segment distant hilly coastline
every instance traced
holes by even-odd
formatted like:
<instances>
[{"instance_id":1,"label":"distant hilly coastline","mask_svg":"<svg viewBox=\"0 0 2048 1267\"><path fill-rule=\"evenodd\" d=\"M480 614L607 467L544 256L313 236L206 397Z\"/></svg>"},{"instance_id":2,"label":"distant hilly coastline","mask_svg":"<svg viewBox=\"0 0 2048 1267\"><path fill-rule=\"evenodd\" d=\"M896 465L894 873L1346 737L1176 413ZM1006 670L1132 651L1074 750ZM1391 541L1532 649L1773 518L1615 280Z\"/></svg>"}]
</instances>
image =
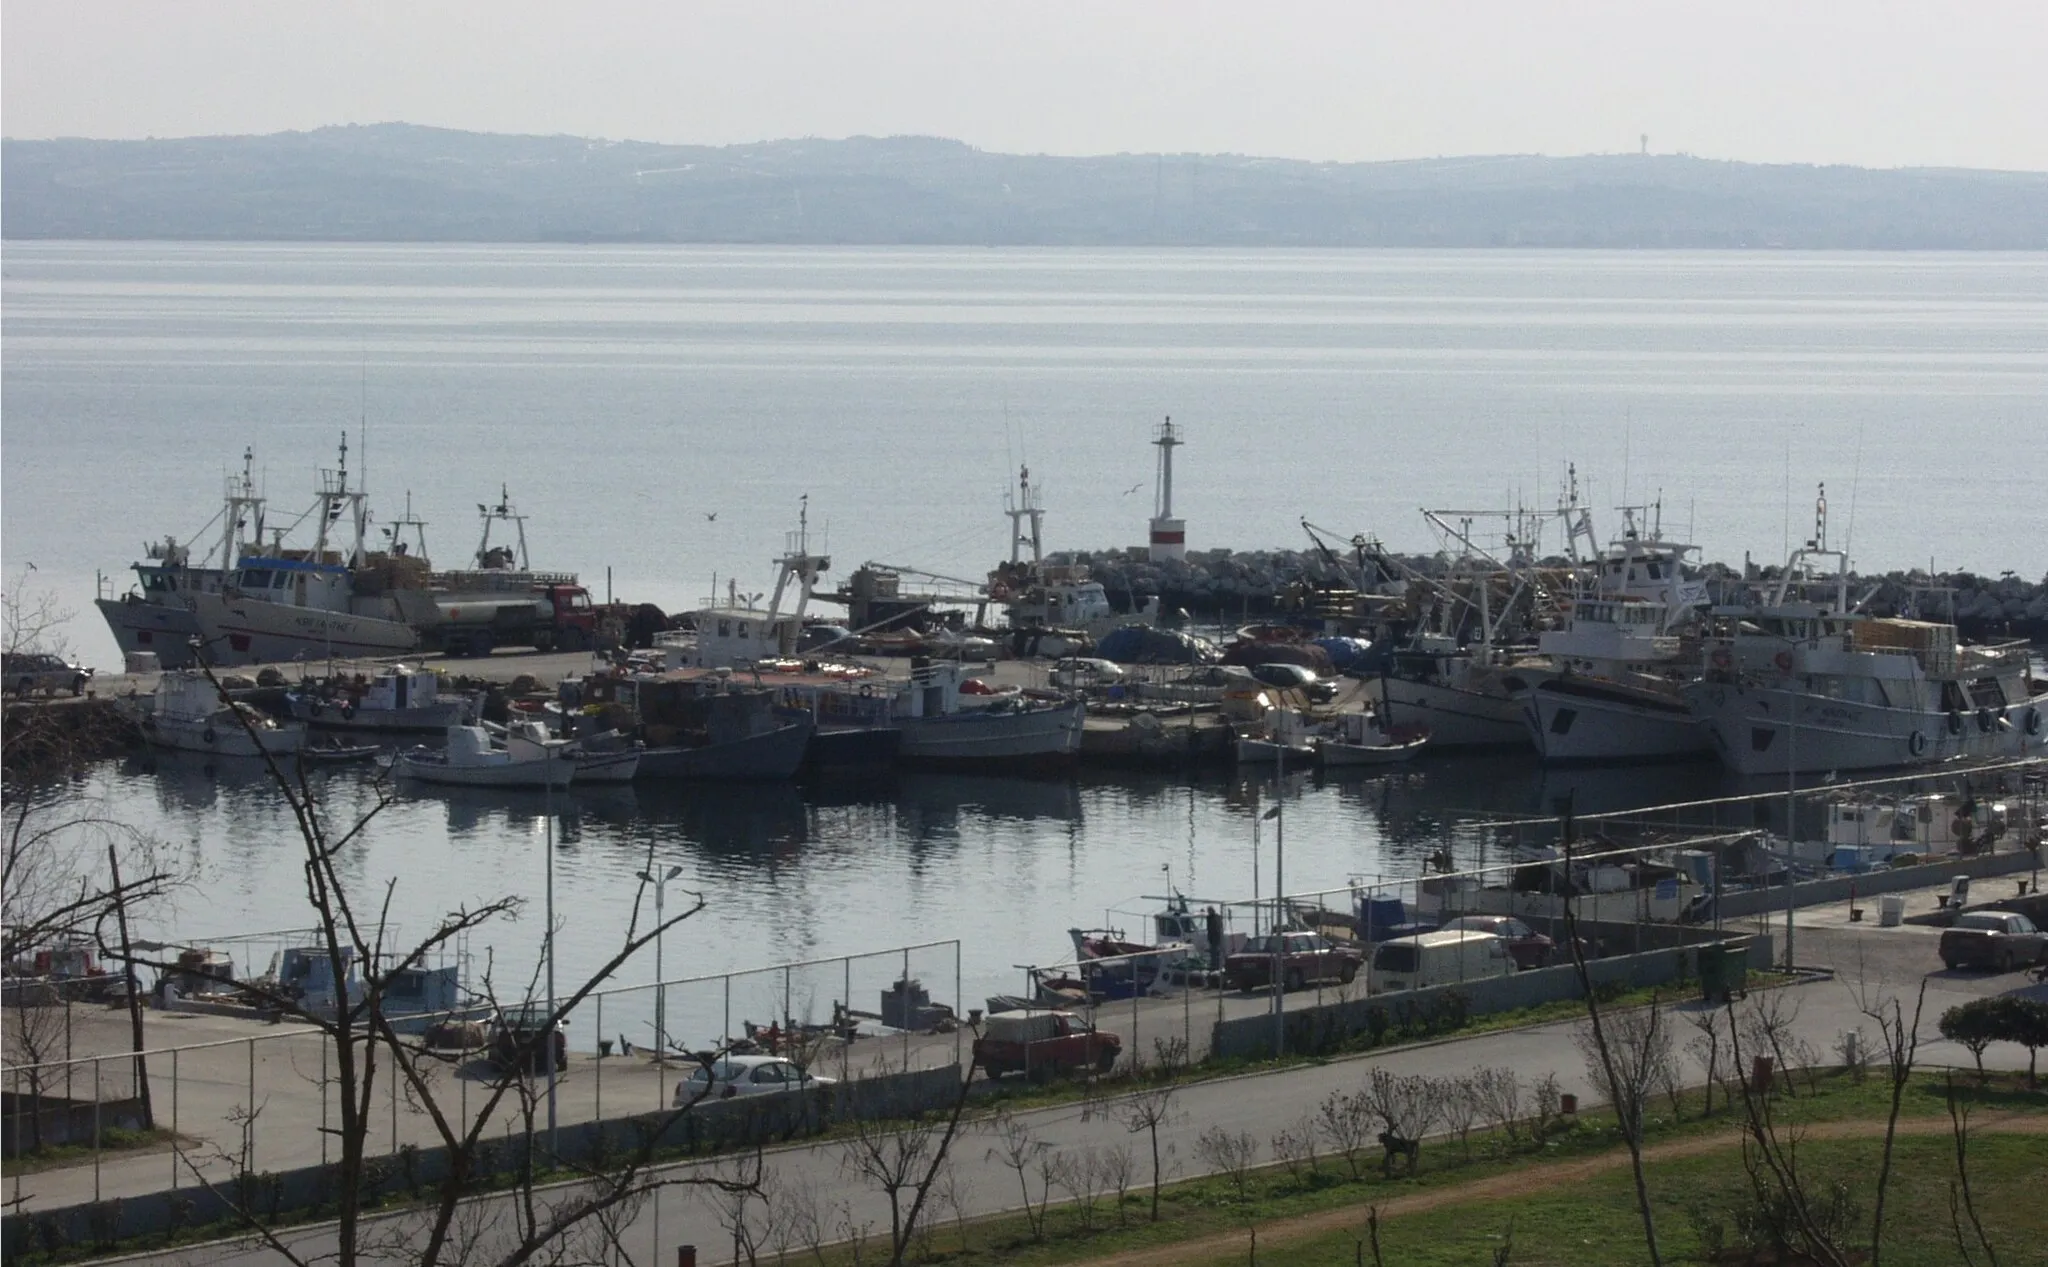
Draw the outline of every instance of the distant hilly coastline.
<instances>
[{"instance_id":1,"label":"distant hilly coastline","mask_svg":"<svg viewBox=\"0 0 2048 1267\"><path fill-rule=\"evenodd\" d=\"M433 242L599 242L903 245L1912 249L2048 250L2048 174L1949 169L1873 169L1736 163L1679 156L1488 157L1361 163L1322 163L1226 155L1022 156L986 152L955 141L917 137L792 140L717 147L474 133L385 123L270 135L122 141L73 139L0 141L0 234L7 238Z\"/></svg>"}]
</instances>

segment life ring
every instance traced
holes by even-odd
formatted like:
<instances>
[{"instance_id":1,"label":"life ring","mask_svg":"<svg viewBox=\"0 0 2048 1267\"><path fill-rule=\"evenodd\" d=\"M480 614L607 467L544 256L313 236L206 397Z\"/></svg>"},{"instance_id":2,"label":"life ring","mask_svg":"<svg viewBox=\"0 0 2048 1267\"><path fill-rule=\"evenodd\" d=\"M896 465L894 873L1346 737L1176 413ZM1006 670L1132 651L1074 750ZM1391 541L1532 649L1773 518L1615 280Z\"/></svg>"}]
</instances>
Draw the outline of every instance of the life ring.
<instances>
[{"instance_id":1,"label":"life ring","mask_svg":"<svg viewBox=\"0 0 2048 1267\"><path fill-rule=\"evenodd\" d=\"M1977 722L1981 732L1988 733L1994 728L1996 718L1994 711L1988 707L1981 707L1977 713Z\"/></svg>"},{"instance_id":2,"label":"life ring","mask_svg":"<svg viewBox=\"0 0 2048 1267\"><path fill-rule=\"evenodd\" d=\"M2034 707L2030 707L2026 716L2024 727L2026 733L2030 736L2039 736L2042 729L2042 718L2040 710Z\"/></svg>"},{"instance_id":3,"label":"life ring","mask_svg":"<svg viewBox=\"0 0 2048 1267\"><path fill-rule=\"evenodd\" d=\"M1793 656L1788 650L1778 652L1774 658L1774 662L1781 671L1790 671L1793 665Z\"/></svg>"},{"instance_id":4,"label":"life ring","mask_svg":"<svg viewBox=\"0 0 2048 1267\"><path fill-rule=\"evenodd\" d=\"M1711 657L1711 662L1715 668L1724 670L1730 667L1732 663L1732 658L1728 650L1721 648L1714 651Z\"/></svg>"},{"instance_id":5,"label":"life ring","mask_svg":"<svg viewBox=\"0 0 2048 1267\"><path fill-rule=\"evenodd\" d=\"M1909 738L1909 752L1916 757L1923 755L1927 746L1927 739L1922 732L1915 730Z\"/></svg>"},{"instance_id":6,"label":"life ring","mask_svg":"<svg viewBox=\"0 0 2048 1267\"><path fill-rule=\"evenodd\" d=\"M872 683L862 683L859 689L859 693L862 698L872 698L874 693Z\"/></svg>"},{"instance_id":7,"label":"life ring","mask_svg":"<svg viewBox=\"0 0 2048 1267\"><path fill-rule=\"evenodd\" d=\"M1952 736L1961 735L1963 727L1962 713L1960 709L1951 709L1947 716L1947 729Z\"/></svg>"},{"instance_id":8,"label":"life ring","mask_svg":"<svg viewBox=\"0 0 2048 1267\"><path fill-rule=\"evenodd\" d=\"M210 745L217 742L217 734L210 726L202 732L202 741Z\"/></svg>"}]
</instances>

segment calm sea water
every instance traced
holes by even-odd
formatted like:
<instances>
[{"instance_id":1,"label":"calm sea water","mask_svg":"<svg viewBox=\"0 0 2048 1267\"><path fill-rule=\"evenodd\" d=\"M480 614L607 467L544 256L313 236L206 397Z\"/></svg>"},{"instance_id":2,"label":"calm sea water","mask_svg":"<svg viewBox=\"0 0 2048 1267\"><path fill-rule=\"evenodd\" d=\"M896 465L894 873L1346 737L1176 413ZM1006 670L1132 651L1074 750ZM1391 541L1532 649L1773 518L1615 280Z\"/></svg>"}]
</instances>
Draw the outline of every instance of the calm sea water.
<instances>
[{"instance_id":1,"label":"calm sea water","mask_svg":"<svg viewBox=\"0 0 2048 1267\"><path fill-rule=\"evenodd\" d=\"M1007 549L1000 502L1020 460L1045 484L1051 546L1137 543L1151 509L1149 434L1166 413L1184 428L1176 495L1193 547L1299 545L1299 519L1428 549L1418 507L1550 504L1571 461L1596 508L1662 495L1665 522L1722 560L1773 559L1809 529L1814 484L1828 482L1833 535L1871 569L1926 565L2048 573L2048 515L2039 492L2048 440L2048 256L1427 252L1293 253L84 244L8 243L0 269L5 561L82 611L68 631L81 655L111 668L115 649L88 606L97 572L120 575L146 539L193 536L216 510L221 476L253 446L277 517L304 505L344 429L382 516L410 496L444 564L474 548L475 506L505 487L528 514L536 566L575 568L625 597L685 608L724 576L761 590L804 493L842 574L865 558L975 576ZM667 941L669 973L964 936L967 1000L1020 983L1010 965L1057 958L1066 928L1171 881L1204 896L1250 892L1251 788L1240 783L1126 779L1060 783L908 776L882 788L574 795L557 822L565 971L589 965L621 924L650 848L711 898L710 912ZM1469 854L1475 810L1542 812L1570 785L1588 808L1678 799L1722 787L1712 768L1551 776L1507 758L1429 763L1394 778L1302 785L1288 815L1289 888L1406 872L1449 831ZM115 762L90 776L118 814L187 850L201 879L159 921L188 937L291 925L301 914L294 846L275 798L242 771ZM396 879L395 909L416 924L462 900L541 891L543 803L515 798L402 801L353 856L365 882ZM538 912L489 938L503 975L531 965ZM334 781L336 809L362 803L355 775ZM944 955L912 965L930 980L951 977Z\"/></svg>"}]
</instances>

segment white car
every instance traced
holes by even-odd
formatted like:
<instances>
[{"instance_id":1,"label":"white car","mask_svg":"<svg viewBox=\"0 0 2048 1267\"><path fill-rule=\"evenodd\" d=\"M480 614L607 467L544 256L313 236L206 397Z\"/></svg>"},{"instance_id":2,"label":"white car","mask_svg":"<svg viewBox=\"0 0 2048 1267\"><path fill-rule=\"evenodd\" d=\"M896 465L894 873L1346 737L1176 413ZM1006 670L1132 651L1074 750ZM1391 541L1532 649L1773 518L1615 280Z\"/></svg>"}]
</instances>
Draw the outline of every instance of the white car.
<instances>
[{"instance_id":1,"label":"white car","mask_svg":"<svg viewBox=\"0 0 2048 1267\"><path fill-rule=\"evenodd\" d=\"M1101 659L1076 657L1059 660L1050 671L1049 680L1053 686L1071 689L1114 685L1122 680L1124 670L1115 663Z\"/></svg>"},{"instance_id":2,"label":"white car","mask_svg":"<svg viewBox=\"0 0 2048 1267\"><path fill-rule=\"evenodd\" d=\"M837 1079L809 1074L790 1060L769 1056L729 1056L713 1061L708 1067L700 1065L677 1084L673 1098L673 1106L680 1107L698 1101L787 1093L836 1084Z\"/></svg>"}]
</instances>

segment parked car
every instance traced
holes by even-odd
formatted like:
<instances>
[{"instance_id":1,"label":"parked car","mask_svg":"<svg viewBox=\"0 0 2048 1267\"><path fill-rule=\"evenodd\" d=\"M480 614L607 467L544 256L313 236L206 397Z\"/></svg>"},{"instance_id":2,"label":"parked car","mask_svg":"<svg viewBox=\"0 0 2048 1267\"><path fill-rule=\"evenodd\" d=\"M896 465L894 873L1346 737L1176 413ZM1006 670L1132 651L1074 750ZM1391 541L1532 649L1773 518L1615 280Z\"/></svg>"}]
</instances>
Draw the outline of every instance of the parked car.
<instances>
[{"instance_id":1,"label":"parked car","mask_svg":"<svg viewBox=\"0 0 2048 1267\"><path fill-rule=\"evenodd\" d=\"M1248 990L1270 985L1277 964L1283 990L1298 990L1312 983L1331 981L1350 983L1364 966L1364 952L1352 947L1339 945L1316 933L1287 932L1248 939L1241 951L1225 958L1224 970L1229 983L1238 990Z\"/></svg>"},{"instance_id":2,"label":"parked car","mask_svg":"<svg viewBox=\"0 0 2048 1267\"><path fill-rule=\"evenodd\" d=\"M1548 967L1556 948L1552 938L1535 930L1519 919L1501 915L1466 915L1449 920L1437 931L1467 931L1494 934L1505 939L1510 954L1519 970Z\"/></svg>"},{"instance_id":3,"label":"parked car","mask_svg":"<svg viewBox=\"0 0 2048 1267\"><path fill-rule=\"evenodd\" d=\"M1251 671L1254 678L1266 685L1287 690L1299 690L1310 702L1327 703L1335 698L1337 687L1335 682L1321 678L1315 671L1304 666L1281 662L1270 662L1252 666Z\"/></svg>"},{"instance_id":4,"label":"parked car","mask_svg":"<svg viewBox=\"0 0 2048 1267\"><path fill-rule=\"evenodd\" d=\"M1095 1029L1088 1021L1069 1012L1033 1009L991 1013L981 1034L974 1042L974 1060L992 1079L1016 1071L1036 1079L1085 1070L1091 1065L1104 1072L1112 1068L1122 1047L1119 1035Z\"/></svg>"},{"instance_id":5,"label":"parked car","mask_svg":"<svg viewBox=\"0 0 2048 1267\"><path fill-rule=\"evenodd\" d=\"M676 1085L672 1103L679 1107L705 1099L729 1099L798 1092L836 1084L836 1079L810 1073L792 1061L780 1057L736 1055L716 1059L708 1066L700 1065Z\"/></svg>"},{"instance_id":6,"label":"parked car","mask_svg":"<svg viewBox=\"0 0 2048 1267\"><path fill-rule=\"evenodd\" d=\"M1119 683L1123 677L1123 668L1110 661L1092 658L1072 657L1058 660L1049 672L1049 681L1052 686L1070 689L1081 689L1091 687L1106 687Z\"/></svg>"},{"instance_id":7,"label":"parked car","mask_svg":"<svg viewBox=\"0 0 2048 1267\"><path fill-rule=\"evenodd\" d=\"M538 1038L547 1020L548 1012L544 1006L510 1008L499 1015L492 1037L490 1052L493 1063L503 1070L545 1073L547 1066L546 1046ZM566 1022L558 1022L553 1032L554 1066L558 1072L566 1067L568 1060Z\"/></svg>"},{"instance_id":8,"label":"parked car","mask_svg":"<svg viewBox=\"0 0 2048 1267\"><path fill-rule=\"evenodd\" d=\"M1939 952L1943 962L1950 970L1966 966L1989 967L2003 973L2042 961L2048 954L2048 934L2041 931L2023 914L2007 911L1984 910L1963 913L1940 935Z\"/></svg>"},{"instance_id":9,"label":"parked car","mask_svg":"<svg viewBox=\"0 0 2048 1267\"><path fill-rule=\"evenodd\" d=\"M78 665L55 655L40 653L7 653L0 656L0 682L19 696L26 696L38 690L52 695L66 689L74 696L81 695L94 673L93 669Z\"/></svg>"}]
</instances>

